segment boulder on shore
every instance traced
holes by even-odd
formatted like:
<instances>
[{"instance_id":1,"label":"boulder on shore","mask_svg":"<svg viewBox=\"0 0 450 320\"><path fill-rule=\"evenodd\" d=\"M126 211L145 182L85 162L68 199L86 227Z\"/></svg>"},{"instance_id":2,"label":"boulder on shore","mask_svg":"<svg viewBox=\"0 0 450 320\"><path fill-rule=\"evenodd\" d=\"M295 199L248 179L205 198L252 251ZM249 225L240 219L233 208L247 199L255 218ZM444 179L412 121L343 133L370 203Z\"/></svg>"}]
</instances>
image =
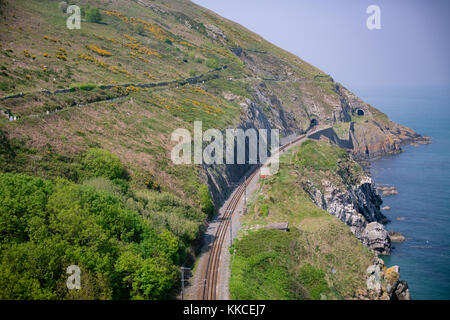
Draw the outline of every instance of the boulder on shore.
<instances>
[{"instance_id":1,"label":"boulder on shore","mask_svg":"<svg viewBox=\"0 0 450 320\"><path fill-rule=\"evenodd\" d=\"M403 234L399 232L390 231L388 232L392 242L404 242L406 239Z\"/></svg>"},{"instance_id":2,"label":"boulder on shore","mask_svg":"<svg viewBox=\"0 0 450 320\"><path fill-rule=\"evenodd\" d=\"M397 286L400 276L400 267L398 266L394 266L387 269L384 274L384 280L386 288L387 293L390 295L394 292Z\"/></svg>"},{"instance_id":3,"label":"boulder on shore","mask_svg":"<svg viewBox=\"0 0 450 320\"><path fill-rule=\"evenodd\" d=\"M385 229L383 225L377 222L372 222L366 225L364 232L363 239L363 243L376 252L380 254L389 255L391 250L391 240L389 234Z\"/></svg>"},{"instance_id":4,"label":"boulder on shore","mask_svg":"<svg viewBox=\"0 0 450 320\"><path fill-rule=\"evenodd\" d=\"M367 275L366 288L358 290L357 293L356 298L362 300L410 300L410 293L407 282L403 280L399 281L400 275L400 268L397 266L386 268L382 259L376 256L375 256L372 264L367 269Z\"/></svg>"},{"instance_id":5,"label":"boulder on shore","mask_svg":"<svg viewBox=\"0 0 450 320\"><path fill-rule=\"evenodd\" d=\"M404 280L400 281L399 281L395 290L393 293L391 300L410 300L410 293L407 282Z\"/></svg>"}]
</instances>

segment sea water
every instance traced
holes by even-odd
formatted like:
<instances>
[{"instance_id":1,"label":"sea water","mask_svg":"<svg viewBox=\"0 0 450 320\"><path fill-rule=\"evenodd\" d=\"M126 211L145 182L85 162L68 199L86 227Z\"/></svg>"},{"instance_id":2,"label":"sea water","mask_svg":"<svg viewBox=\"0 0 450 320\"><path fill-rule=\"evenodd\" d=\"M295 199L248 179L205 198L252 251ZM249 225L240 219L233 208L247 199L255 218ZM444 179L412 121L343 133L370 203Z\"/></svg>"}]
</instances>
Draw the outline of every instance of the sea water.
<instances>
[{"instance_id":1,"label":"sea water","mask_svg":"<svg viewBox=\"0 0 450 320\"><path fill-rule=\"evenodd\" d=\"M400 265L401 279L408 281L412 299L450 299L450 90L443 88L365 88L355 91L362 99L384 112L394 121L411 128L422 135L431 136L432 143L428 145L410 146L404 147L403 153L371 160L371 174L376 184L386 184L395 186L399 193L398 195L383 197L383 206L388 206L392 209L384 212L391 222L386 225L386 229L403 233L407 240L402 243L393 243L392 254L383 258L387 266Z\"/></svg>"}]
</instances>

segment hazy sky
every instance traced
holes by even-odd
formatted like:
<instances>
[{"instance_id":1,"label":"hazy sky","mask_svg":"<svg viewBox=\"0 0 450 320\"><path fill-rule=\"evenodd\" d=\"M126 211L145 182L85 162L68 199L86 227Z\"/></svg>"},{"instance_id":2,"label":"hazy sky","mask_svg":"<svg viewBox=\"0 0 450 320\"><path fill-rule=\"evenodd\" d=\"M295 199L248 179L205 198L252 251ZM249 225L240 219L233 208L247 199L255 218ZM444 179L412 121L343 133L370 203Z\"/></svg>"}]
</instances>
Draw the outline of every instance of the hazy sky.
<instances>
[{"instance_id":1,"label":"hazy sky","mask_svg":"<svg viewBox=\"0 0 450 320\"><path fill-rule=\"evenodd\" d=\"M274 44L295 54L329 74L338 81L352 89L375 86L450 86L450 1L446 0L269 0L194 0L194 2L238 23L255 32ZM367 7L374 4L381 8L381 30L367 30L366 21L369 16L366 12Z\"/></svg>"}]
</instances>

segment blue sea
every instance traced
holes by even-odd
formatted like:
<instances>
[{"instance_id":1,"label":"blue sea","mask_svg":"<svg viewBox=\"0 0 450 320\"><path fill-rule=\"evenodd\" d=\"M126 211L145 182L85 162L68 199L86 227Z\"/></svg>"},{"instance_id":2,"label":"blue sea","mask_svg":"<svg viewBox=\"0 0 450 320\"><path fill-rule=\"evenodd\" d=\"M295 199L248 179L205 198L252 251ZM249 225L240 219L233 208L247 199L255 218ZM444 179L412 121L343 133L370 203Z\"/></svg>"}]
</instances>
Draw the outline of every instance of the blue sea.
<instances>
[{"instance_id":1,"label":"blue sea","mask_svg":"<svg viewBox=\"0 0 450 320\"><path fill-rule=\"evenodd\" d=\"M371 160L371 172L376 184L394 185L400 194L383 198L384 204L393 208L384 212L391 221L386 227L389 230L401 232L407 239L402 243L393 243L394 248L391 255L383 258L387 266L400 265L401 278L408 282L412 299L450 299L450 100L450 90L445 88L365 88L355 91L362 99L384 112L394 121L407 126L423 135L431 136L433 144L403 147L404 153Z\"/></svg>"}]
</instances>

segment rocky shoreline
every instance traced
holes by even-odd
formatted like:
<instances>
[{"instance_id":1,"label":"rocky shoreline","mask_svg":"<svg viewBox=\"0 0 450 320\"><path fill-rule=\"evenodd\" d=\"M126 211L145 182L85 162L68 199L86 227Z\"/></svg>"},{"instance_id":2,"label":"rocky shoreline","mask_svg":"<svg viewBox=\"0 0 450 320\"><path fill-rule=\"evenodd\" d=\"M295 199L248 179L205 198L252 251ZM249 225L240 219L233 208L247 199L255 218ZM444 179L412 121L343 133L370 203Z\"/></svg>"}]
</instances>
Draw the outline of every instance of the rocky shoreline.
<instances>
[{"instance_id":1,"label":"rocky shoreline","mask_svg":"<svg viewBox=\"0 0 450 320\"><path fill-rule=\"evenodd\" d=\"M388 268L384 265L384 261L378 257L374 257L373 264L368 267L366 271L368 276L366 283L367 285L367 289L360 289L357 294L356 298L362 300L410 300L410 291L407 282L404 280L400 280L400 266L393 266Z\"/></svg>"},{"instance_id":2,"label":"rocky shoreline","mask_svg":"<svg viewBox=\"0 0 450 320\"><path fill-rule=\"evenodd\" d=\"M376 190L373 182L371 178L365 175L357 185L349 185L346 189L341 187L327 179L322 179L323 192L310 181L307 181L305 189L309 194L314 203L319 207L327 211L338 218L349 226L353 234L364 244L377 254L389 255L391 251L391 239L383 224L389 221L386 216L381 213L380 208L382 201Z\"/></svg>"},{"instance_id":3,"label":"rocky shoreline","mask_svg":"<svg viewBox=\"0 0 450 320\"><path fill-rule=\"evenodd\" d=\"M400 233L386 230L384 225L390 221L381 211L382 200L381 195L386 196L399 194L394 186L376 186L372 179L367 173L357 176L347 172L334 177L322 177L320 184L308 180L303 182L303 187L315 204L335 216L348 225L354 236L375 253L373 263L367 270L367 289L359 290L356 299L395 300L410 300L410 293L407 282L400 279L400 269L398 265L387 269L379 255L391 255L392 242L405 242L405 237ZM359 182L348 184L350 180ZM389 210L389 206L382 209Z\"/></svg>"}]
</instances>

